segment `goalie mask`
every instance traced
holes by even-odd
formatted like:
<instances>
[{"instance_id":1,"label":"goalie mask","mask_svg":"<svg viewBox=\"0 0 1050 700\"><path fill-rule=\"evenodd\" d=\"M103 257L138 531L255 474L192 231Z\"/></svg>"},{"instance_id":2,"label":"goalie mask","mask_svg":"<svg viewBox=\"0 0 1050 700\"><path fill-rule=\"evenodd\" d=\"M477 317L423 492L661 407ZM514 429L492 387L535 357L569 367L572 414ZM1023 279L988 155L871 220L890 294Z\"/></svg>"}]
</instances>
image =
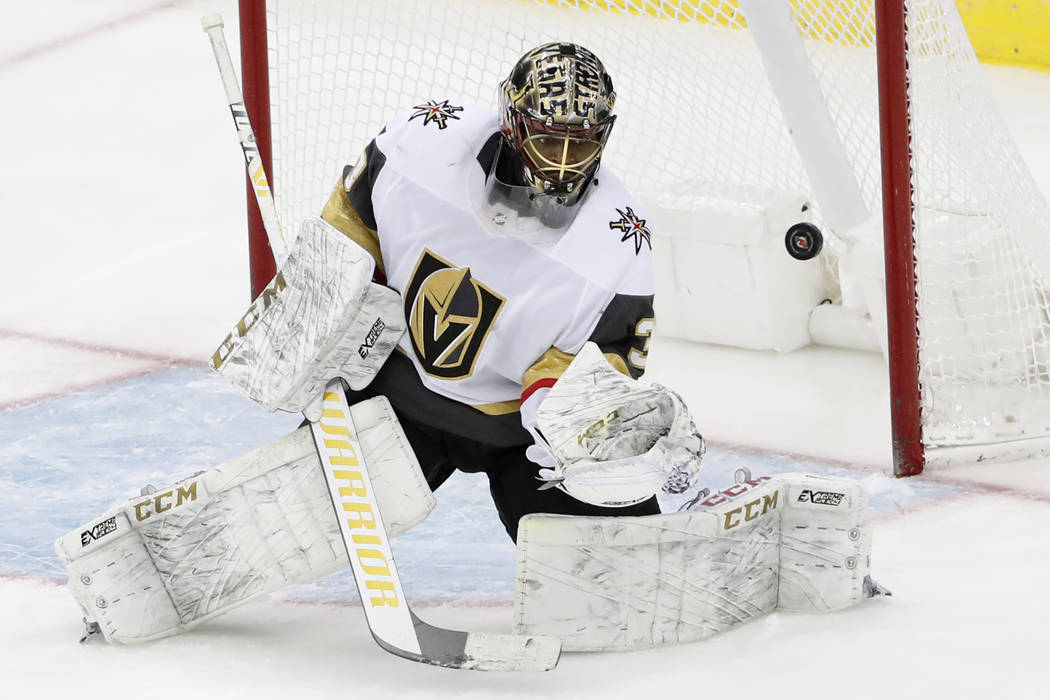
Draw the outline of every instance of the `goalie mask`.
<instances>
[{"instance_id":1,"label":"goalie mask","mask_svg":"<svg viewBox=\"0 0 1050 700\"><path fill-rule=\"evenodd\" d=\"M573 43L549 43L529 51L515 64L508 78L501 83L499 93L502 132L506 145L517 157L518 178L528 193L528 199L541 217L550 217L550 209L572 207L581 199L597 172L603 150L615 119L613 112L615 97L612 81L598 58L588 50Z\"/></svg>"}]
</instances>

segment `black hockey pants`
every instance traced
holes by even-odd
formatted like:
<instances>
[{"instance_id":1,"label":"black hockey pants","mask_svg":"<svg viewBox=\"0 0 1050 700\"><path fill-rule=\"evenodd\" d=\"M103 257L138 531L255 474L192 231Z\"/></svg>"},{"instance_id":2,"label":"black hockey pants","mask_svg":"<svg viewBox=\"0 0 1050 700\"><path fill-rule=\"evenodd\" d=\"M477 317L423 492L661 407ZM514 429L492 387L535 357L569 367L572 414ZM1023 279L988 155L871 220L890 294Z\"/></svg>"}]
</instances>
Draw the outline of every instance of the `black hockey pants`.
<instances>
[{"instance_id":1,"label":"black hockey pants","mask_svg":"<svg viewBox=\"0 0 1050 700\"><path fill-rule=\"evenodd\" d=\"M630 516L658 514L660 510L655 496L639 504L627 507L600 507L578 501L557 488L537 490L541 482L537 479L539 467L525 456L525 446L507 447L495 447L416 423L394 408L431 489L435 490L450 477L456 469L466 472L484 472L488 476L490 492L501 520L510 537L516 541L519 517L531 513L549 513L553 514Z\"/></svg>"}]
</instances>

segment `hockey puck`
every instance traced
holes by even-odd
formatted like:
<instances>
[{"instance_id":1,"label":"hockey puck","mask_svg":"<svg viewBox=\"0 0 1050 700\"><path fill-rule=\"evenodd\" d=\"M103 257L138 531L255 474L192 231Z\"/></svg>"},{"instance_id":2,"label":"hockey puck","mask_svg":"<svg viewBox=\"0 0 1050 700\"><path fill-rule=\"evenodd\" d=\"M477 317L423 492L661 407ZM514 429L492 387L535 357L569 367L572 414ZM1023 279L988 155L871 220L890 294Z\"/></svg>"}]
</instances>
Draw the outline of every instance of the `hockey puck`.
<instances>
[{"instance_id":1,"label":"hockey puck","mask_svg":"<svg viewBox=\"0 0 1050 700\"><path fill-rule=\"evenodd\" d=\"M802 261L811 260L819 254L822 248L823 240L821 232L815 225L805 222L801 222L789 227L785 237L785 243L788 253L794 258Z\"/></svg>"}]
</instances>

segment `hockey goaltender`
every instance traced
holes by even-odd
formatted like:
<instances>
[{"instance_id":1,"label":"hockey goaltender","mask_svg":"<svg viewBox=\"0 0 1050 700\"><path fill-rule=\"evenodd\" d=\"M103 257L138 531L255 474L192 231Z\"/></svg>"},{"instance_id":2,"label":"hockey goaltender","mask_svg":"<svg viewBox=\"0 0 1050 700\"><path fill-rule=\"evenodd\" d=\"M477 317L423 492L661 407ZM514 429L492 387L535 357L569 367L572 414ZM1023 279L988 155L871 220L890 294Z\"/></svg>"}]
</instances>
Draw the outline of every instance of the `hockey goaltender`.
<instances>
[{"instance_id":1,"label":"hockey goaltender","mask_svg":"<svg viewBox=\"0 0 1050 700\"><path fill-rule=\"evenodd\" d=\"M613 81L595 54L574 43L550 43L526 52L501 84L496 112L444 98L420 104L393 118L340 177L319 218L305 221L277 276L211 358L213 368L267 409L304 412L310 423L284 438L194 477L121 504L55 543L90 629L113 642L139 642L178 633L263 593L352 566L372 632L387 651L445 666L502 669L551 668L561 650L622 650L698 640L774 610L819 611L842 609L883 591L869 579L870 530L865 492L857 482L798 474L740 478L718 494L703 490L679 513L660 514L656 492L684 493L696 483L705 447L684 403L671 389L640 381L654 321L650 222L618 178L599 165L616 118ZM433 493L456 470L486 473L500 519L519 550L514 635L480 635L433 628L409 611L386 540L420 523L435 505Z\"/></svg>"}]
</instances>

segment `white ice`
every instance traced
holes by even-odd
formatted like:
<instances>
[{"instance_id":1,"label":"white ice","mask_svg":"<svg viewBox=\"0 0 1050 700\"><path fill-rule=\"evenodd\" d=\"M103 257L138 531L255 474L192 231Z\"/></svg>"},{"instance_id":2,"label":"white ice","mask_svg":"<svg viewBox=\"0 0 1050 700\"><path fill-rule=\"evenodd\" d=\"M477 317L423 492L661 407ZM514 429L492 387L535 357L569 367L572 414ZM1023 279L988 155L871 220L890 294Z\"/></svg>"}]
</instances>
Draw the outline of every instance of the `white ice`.
<instances>
[{"instance_id":1,"label":"white ice","mask_svg":"<svg viewBox=\"0 0 1050 700\"><path fill-rule=\"evenodd\" d=\"M41 0L6 4L0 31L0 242L0 276L7 290L0 316L0 698L218 697L593 698L776 696L807 698L1043 698L1044 656L1050 642L1050 543L1050 464L979 466L904 480L890 478L886 379L883 361L874 355L815 348L780 356L655 339L649 376L681 389L712 446L705 477L717 487L740 465L758 472L809 469L864 478L875 510L874 574L896 595L829 616L771 615L703 643L624 654L567 654L556 671L539 675L465 673L423 666L389 656L372 642L346 575L255 602L181 637L135 647L77 644L81 623L50 542L144 484L174 480L257 446L296 425L294 417L265 415L205 371L203 363L248 302L243 165L199 16L216 12L235 18L234 0ZM509 631L514 549L499 529L483 479L462 476L438 490L439 507L432 518L395 545L409 593L429 622L464 629ZM1050 75L1014 69L986 68L999 104L1043 190L1050 193Z\"/></svg>"}]
</instances>

